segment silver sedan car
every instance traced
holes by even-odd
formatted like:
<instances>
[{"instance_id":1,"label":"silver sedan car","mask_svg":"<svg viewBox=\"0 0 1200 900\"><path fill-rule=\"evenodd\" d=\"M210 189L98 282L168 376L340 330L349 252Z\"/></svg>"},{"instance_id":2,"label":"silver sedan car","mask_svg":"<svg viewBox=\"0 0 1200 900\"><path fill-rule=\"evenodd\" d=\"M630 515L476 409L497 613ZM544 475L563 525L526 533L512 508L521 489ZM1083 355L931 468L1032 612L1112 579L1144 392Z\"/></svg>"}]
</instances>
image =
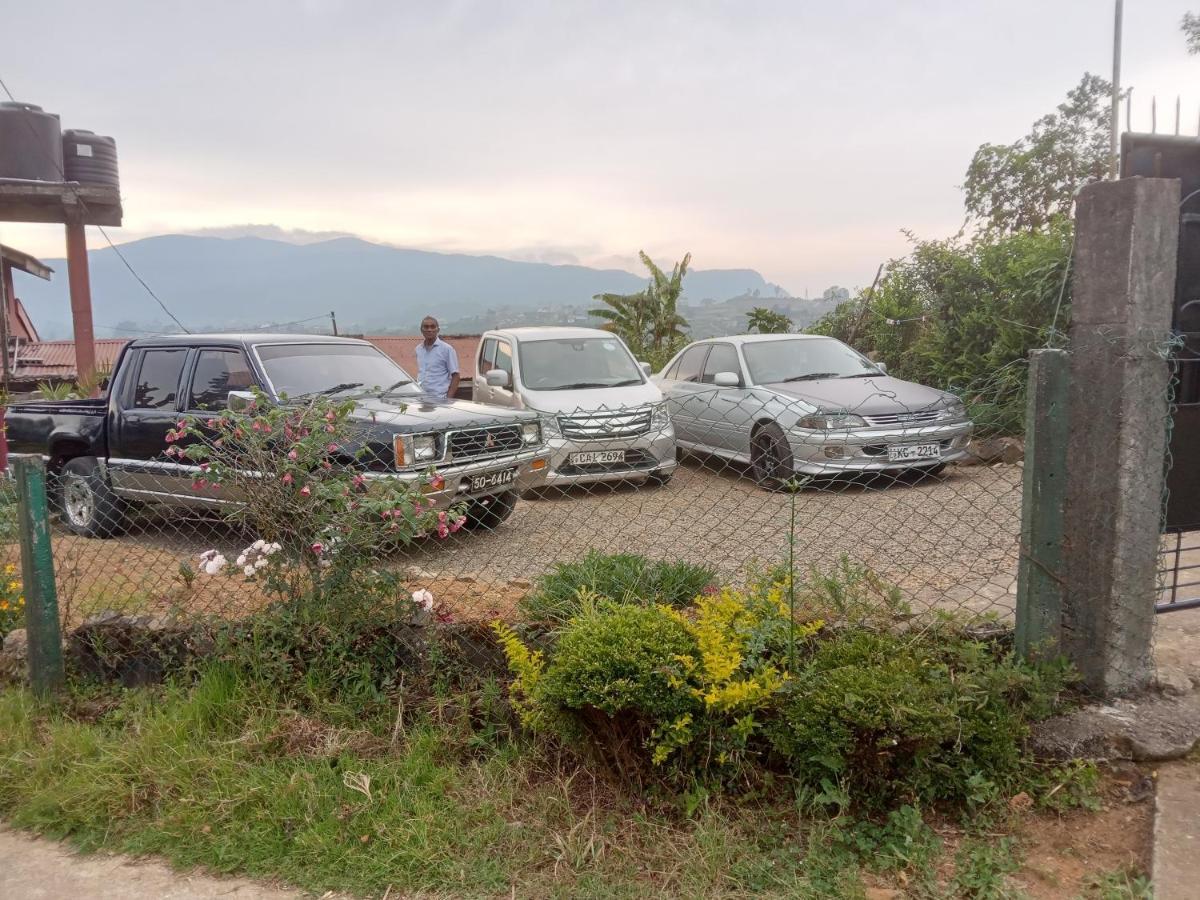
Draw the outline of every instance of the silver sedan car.
<instances>
[{"instance_id":1,"label":"silver sedan car","mask_svg":"<svg viewBox=\"0 0 1200 900\"><path fill-rule=\"evenodd\" d=\"M922 469L933 474L965 455L972 426L963 403L950 393L888 376L885 369L834 338L811 335L767 335L716 338L691 344L674 357L654 379L666 397L679 447L749 464L753 476L763 487L778 488L796 475L823 476Z\"/></svg>"}]
</instances>

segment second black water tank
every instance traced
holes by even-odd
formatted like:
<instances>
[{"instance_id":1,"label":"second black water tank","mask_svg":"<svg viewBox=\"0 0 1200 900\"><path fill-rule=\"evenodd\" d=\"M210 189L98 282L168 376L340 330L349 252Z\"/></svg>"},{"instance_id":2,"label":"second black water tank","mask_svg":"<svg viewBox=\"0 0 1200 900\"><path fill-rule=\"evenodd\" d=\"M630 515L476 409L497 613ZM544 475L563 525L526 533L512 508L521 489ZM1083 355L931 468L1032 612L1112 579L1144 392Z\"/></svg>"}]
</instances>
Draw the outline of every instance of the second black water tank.
<instances>
[{"instance_id":1,"label":"second black water tank","mask_svg":"<svg viewBox=\"0 0 1200 900\"><path fill-rule=\"evenodd\" d=\"M90 131L79 129L69 129L63 133L63 155L65 179L83 184L95 184L119 187L117 154L114 140L110 137L97 135Z\"/></svg>"}]
</instances>

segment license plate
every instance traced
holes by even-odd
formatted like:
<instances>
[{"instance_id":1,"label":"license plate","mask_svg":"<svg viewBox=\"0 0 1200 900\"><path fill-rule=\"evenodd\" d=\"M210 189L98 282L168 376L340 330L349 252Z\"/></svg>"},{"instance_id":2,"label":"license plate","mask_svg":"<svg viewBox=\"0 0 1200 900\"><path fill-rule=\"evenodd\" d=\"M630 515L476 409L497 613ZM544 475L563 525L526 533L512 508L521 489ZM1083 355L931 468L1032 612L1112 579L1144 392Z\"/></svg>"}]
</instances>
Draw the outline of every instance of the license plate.
<instances>
[{"instance_id":1,"label":"license plate","mask_svg":"<svg viewBox=\"0 0 1200 900\"><path fill-rule=\"evenodd\" d=\"M940 459L940 444L929 444L894 446L888 446L888 460L892 462L933 460Z\"/></svg>"},{"instance_id":2,"label":"license plate","mask_svg":"<svg viewBox=\"0 0 1200 900\"><path fill-rule=\"evenodd\" d=\"M473 493L510 484L515 481L517 472L516 468L497 471L470 476L469 485L469 491Z\"/></svg>"},{"instance_id":3,"label":"license plate","mask_svg":"<svg viewBox=\"0 0 1200 900\"><path fill-rule=\"evenodd\" d=\"M626 451L622 450L608 450L606 451L594 451L570 453L568 457L568 464L573 465L600 464L625 463Z\"/></svg>"}]
</instances>

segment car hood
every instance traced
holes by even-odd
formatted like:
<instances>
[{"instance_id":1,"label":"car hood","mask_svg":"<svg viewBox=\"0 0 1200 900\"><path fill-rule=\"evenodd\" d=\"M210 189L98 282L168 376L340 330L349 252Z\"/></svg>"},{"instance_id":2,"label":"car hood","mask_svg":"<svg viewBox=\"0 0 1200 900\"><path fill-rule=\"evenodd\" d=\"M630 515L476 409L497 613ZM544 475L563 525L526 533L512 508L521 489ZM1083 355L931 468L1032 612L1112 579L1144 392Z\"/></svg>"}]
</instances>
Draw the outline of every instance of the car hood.
<instances>
[{"instance_id":1,"label":"car hood","mask_svg":"<svg viewBox=\"0 0 1200 900\"><path fill-rule=\"evenodd\" d=\"M442 430L521 421L536 421L539 417L534 413L513 410L461 400L451 400L426 394L390 399L367 397L357 400L353 418L383 426L389 431L405 433Z\"/></svg>"},{"instance_id":2,"label":"car hood","mask_svg":"<svg viewBox=\"0 0 1200 900\"><path fill-rule=\"evenodd\" d=\"M554 414L564 414L578 412L609 411L639 407L662 402L662 393L656 385L648 382L642 384L619 387L552 391L522 391L528 409Z\"/></svg>"},{"instance_id":3,"label":"car hood","mask_svg":"<svg viewBox=\"0 0 1200 900\"><path fill-rule=\"evenodd\" d=\"M844 411L861 415L894 415L943 405L954 399L953 395L930 387L887 376L860 378L832 378L808 381L765 384L761 386L783 396L807 402L825 411Z\"/></svg>"}]
</instances>

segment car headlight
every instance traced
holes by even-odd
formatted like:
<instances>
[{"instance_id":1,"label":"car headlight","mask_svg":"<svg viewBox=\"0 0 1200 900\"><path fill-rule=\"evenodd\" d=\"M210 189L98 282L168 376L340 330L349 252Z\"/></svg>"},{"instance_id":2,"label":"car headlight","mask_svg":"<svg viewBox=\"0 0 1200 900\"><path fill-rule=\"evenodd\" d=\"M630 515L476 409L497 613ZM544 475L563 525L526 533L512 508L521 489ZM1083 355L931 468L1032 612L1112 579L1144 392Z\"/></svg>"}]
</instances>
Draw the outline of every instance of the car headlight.
<instances>
[{"instance_id":1,"label":"car headlight","mask_svg":"<svg viewBox=\"0 0 1200 900\"><path fill-rule=\"evenodd\" d=\"M526 445L533 445L541 443L541 427L537 422L523 424L521 429L523 442Z\"/></svg>"},{"instance_id":2,"label":"car headlight","mask_svg":"<svg viewBox=\"0 0 1200 900\"><path fill-rule=\"evenodd\" d=\"M801 418L797 423L798 428L813 430L838 430L865 427L866 423L862 417L853 414L829 413L818 413Z\"/></svg>"},{"instance_id":3,"label":"car headlight","mask_svg":"<svg viewBox=\"0 0 1200 900\"><path fill-rule=\"evenodd\" d=\"M439 458L436 435L429 434L419 435L395 435L393 439L393 447L396 468L402 469L414 467L434 462Z\"/></svg>"},{"instance_id":4,"label":"car headlight","mask_svg":"<svg viewBox=\"0 0 1200 900\"><path fill-rule=\"evenodd\" d=\"M651 426L655 429L664 429L669 426L671 422L669 412L666 403L664 402L652 406L652 413Z\"/></svg>"},{"instance_id":5,"label":"car headlight","mask_svg":"<svg viewBox=\"0 0 1200 900\"><path fill-rule=\"evenodd\" d=\"M952 398L947 400L939 416L945 419L960 419L968 417L965 404L959 398Z\"/></svg>"}]
</instances>

